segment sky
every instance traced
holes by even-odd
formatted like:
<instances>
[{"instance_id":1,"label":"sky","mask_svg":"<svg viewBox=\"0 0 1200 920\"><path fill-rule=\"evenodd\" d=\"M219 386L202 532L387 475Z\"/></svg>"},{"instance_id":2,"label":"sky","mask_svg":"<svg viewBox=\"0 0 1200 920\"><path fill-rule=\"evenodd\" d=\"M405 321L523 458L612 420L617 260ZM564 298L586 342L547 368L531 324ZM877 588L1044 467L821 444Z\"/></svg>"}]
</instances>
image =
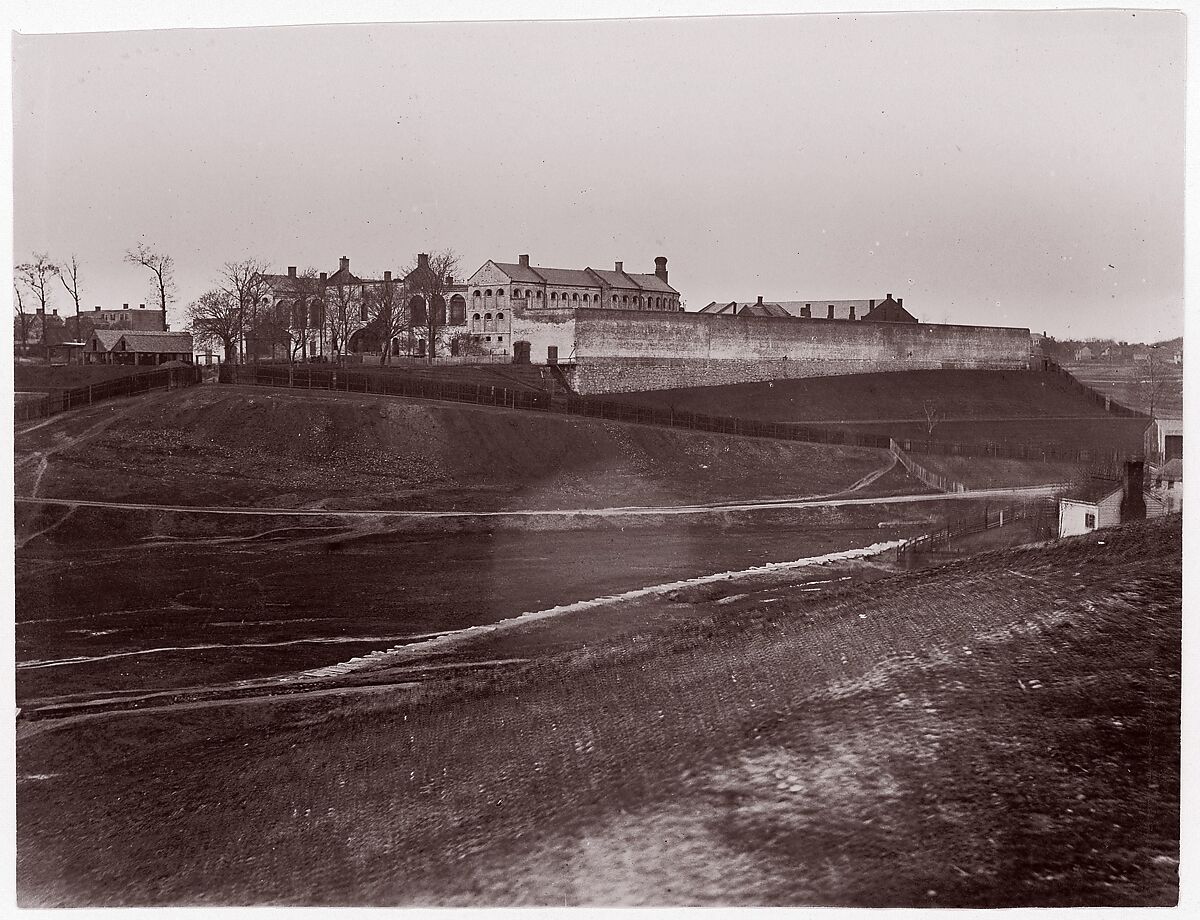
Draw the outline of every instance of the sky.
<instances>
[{"instance_id":1,"label":"sky","mask_svg":"<svg viewBox=\"0 0 1200 920\"><path fill-rule=\"evenodd\" d=\"M333 272L344 254L360 276L401 269L419 252L453 248L467 276L487 260L510 261L527 252L533 264L651 271L661 254L690 311L713 301L863 299L893 294L923 321L1022 326L1063 338L1166 339L1183 333L1185 20L1179 13L1140 10L707 17L628 20L300 26L13 36L14 254L18 262L39 251L82 261L83 309L153 301L149 273L121 260L140 240L172 255L177 266L172 328L184 328L186 305L215 284L223 262L251 258ZM60 289L50 305L67 313L69 297Z\"/></svg>"}]
</instances>

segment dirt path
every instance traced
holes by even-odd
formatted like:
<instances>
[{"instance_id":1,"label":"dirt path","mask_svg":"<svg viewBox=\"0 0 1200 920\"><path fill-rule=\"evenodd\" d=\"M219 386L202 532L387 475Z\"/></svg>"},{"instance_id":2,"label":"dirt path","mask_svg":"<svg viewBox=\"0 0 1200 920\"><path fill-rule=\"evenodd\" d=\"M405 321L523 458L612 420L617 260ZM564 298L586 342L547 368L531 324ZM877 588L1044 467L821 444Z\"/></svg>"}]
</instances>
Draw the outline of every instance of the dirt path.
<instances>
[{"instance_id":1,"label":"dirt path","mask_svg":"<svg viewBox=\"0 0 1200 920\"><path fill-rule=\"evenodd\" d=\"M216 515L315 517L443 519L580 517L669 516L860 505L906 504L919 502L1003 498L1035 498L1049 496L1065 486L1061 483L1036 486L996 488L954 493L927 493L859 498L815 498L773 499L739 502L657 506L632 506L601 508L481 511L417 511L388 509L352 510L298 508L202 506L107 502L77 499L46 498L24 495L14 497L18 503L124 510Z\"/></svg>"}]
</instances>

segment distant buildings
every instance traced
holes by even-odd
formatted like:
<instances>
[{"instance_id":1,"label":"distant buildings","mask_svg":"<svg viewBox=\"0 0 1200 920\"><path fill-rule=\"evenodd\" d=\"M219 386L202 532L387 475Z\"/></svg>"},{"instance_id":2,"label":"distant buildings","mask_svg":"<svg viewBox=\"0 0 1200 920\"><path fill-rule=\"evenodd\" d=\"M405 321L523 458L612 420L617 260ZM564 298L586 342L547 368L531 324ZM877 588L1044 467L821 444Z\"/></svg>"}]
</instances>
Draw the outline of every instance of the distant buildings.
<instances>
[{"instance_id":1,"label":"distant buildings","mask_svg":"<svg viewBox=\"0 0 1200 920\"><path fill-rule=\"evenodd\" d=\"M97 305L92 312L81 312L81 316L91 321L94 328L169 332L165 311L161 309L149 308L144 303L138 305L138 309L131 309L129 304L125 304L119 309L103 309Z\"/></svg>"},{"instance_id":2,"label":"distant buildings","mask_svg":"<svg viewBox=\"0 0 1200 920\"><path fill-rule=\"evenodd\" d=\"M731 302L723 304L714 301L700 309L700 313L723 315L810 318L815 319L857 320L875 322L895 322L918 323L917 319L903 307L903 299L894 299L889 292L883 300L772 301L766 303L760 295L755 302Z\"/></svg>"}]
</instances>

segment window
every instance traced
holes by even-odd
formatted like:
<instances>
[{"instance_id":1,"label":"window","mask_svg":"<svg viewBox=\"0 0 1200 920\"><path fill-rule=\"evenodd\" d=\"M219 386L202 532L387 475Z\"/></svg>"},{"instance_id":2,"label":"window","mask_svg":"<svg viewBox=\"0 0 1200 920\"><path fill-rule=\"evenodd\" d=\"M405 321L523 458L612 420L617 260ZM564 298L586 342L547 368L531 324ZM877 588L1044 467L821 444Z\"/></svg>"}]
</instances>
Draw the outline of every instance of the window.
<instances>
[{"instance_id":1,"label":"window","mask_svg":"<svg viewBox=\"0 0 1200 920\"><path fill-rule=\"evenodd\" d=\"M497 313L496 316L496 320L499 322L504 320L504 314L502 313Z\"/></svg>"},{"instance_id":2,"label":"window","mask_svg":"<svg viewBox=\"0 0 1200 920\"><path fill-rule=\"evenodd\" d=\"M613 305L614 305L618 304L619 300L619 298L615 295L613 295L612 300Z\"/></svg>"},{"instance_id":3,"label":"window","mask_svg":"<svg viewBox=\"0 0 1200 920\"><path fill-rule=\"evenodd\" d=\"M536 292L536 296L538 300L542 299L542 293L540 290Z\"/></svg>"},{"instance_id":4,"label":"window","mask_svg":"<svg viewBox=\"0 0 1200 920\"><path fill-rule=\"evenodd\" d=\"M481 293L477 288L472 295L476 298L479 298L481 295Z\"/></svg>"},{"instance_id":5,"label":"window","mask_svg":"<svg viewBox=\"0 0 1200 920\"><path fill-rule=\"evenodd\" d=\"M473 320L476 322L480 321L481 317L482 316L478 313L474 313L473 316Z\"/></svg>"},{"instance_id":6,"label":"window","mask_svg":"<svg viewBox=\"0 0 1200 920\"><path fill-rule=\"evenodd\" d=\"M491 313L486 313L484 317L485 320L490 322L493 318Z\"/></svg>"},{"instance_id":7,"label":"window","mask_svg":"<svg viewBox=\"0 0 1200 920\"><path fill-rule=\"evenodd\" d=\"M578 301L579 297L578 293L573 293L572 296L572 300L574 301Z\"/></svg>"},{"instance_id":8,"label":"window","mask_svg":"<svg viewBox=\"0 0 1200 920\"><path fill-rule=\"evenodd\" d=\"M487 297L491 297L492 295L492 291L493 290L489 289L484 292L484 296Z\"/></svg>"},{"instance_id":9,"label":"window","mask_svg":"<svg viewBox=\"0 0 1200 920\"><path fill-rule=\"evenodd\" d=\"M498 289L496 293L497 298L498 297L503 297L505 293L503 289Z\"/></svg>"},{"instance_id":10,"label":"window","mask_svg":"<svg viewBox=\"0 0 1200 920\"><path fill-rule=\"evenodd\" d=\"M550 300L554 301L557 300L557 293L555 292L551 292L550 296Z\"/></svg>"},{"instance_id":11,"label":"window","mask_svg":"<svg viewBox=\"0 0 1200 920\"><path fill-rule=\"evenodd\" d=\"M1096 524L1096 515L1092 513L1085 513L1085 527L1090 530L1095 528Z\"/></svg>"},{"instance_id":12,"label":"window","mask_svg":"<svg viewBox=\"0 0 1200 920\"><path fill-rule=\"evenodd\" d=\"M491 336L486 336L485 339L485 341L490 342L491 340Z\"/></svg>"}]
</instances>

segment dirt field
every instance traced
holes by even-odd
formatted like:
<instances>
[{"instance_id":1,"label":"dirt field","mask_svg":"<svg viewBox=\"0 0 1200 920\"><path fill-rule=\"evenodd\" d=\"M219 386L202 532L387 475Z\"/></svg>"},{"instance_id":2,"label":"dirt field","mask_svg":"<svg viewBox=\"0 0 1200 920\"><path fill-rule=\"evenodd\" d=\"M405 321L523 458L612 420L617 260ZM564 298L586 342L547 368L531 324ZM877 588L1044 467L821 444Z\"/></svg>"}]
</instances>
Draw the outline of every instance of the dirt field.
<instances>
[{"instance_id":1,"label":"dirt field","mask_svg":"<svg viewBox=\"0 0 1200 920\"><path fill-rule=\"evenodd\" d=\"M974 444L995 443L1076 450L1135 452L1141 449L1145 420L1114 417L1070 387L1060 375L1046 372L1009 372L944 370L818 378L626 394L614 397L629 403L765 420L849 425L851 431L922 440L929 437L924 409L927 402L936 408L939 419L932 436L937 440Z\"/></svg>"},{"instance_id":2,"label":"dirt field","mask_svg":"<svg viewBox=\"0 0 1200 920\"><path fill-rule=\"evenodd\" d=\"M453 403L244 387L202 386L143 400L101 404L16 439L18 457L54 450L44 470L29 464L18 468L17 493L26 494L37 474L38 495L132 502L346 508L541 508L663 503L823 494L843 489L891 460L886 451L732 437ZM67 441L98 427L79 444Z\"/></svg>"},{"instance_id":3,"label":"dirt field","mask_svg":"<svg viewBox=\"0 0 1200 920\"><path fill-rule=\"evenodd\" d=\"M1039 549L997 552L832 593L784 592L723 603L731 594L645 601L694 611L668 631L624 638L465 679L293 699L29 724L18 736L18 891L23 906L193 904L818 904L856 906L1168 905L1177 894L1181 548L1178 518L1132 525Z\"/></svg>"},{"instance_id":4,"label":"dirt field","mask_svg":"<svg viewBox=\"0 0 1200 920\"><path fill-rule=\"evenodd\" d=\"M1060 376L1053 373L943 370L837 376L611 395L619 401L711 414L787 422L924 420L926 401L933 401L944 418L1060 417L1065 416L1105 417L1103 408L1079 396Z\"/></svg>"},{"instance_id":5,"label":"dirt field","mask_svg":"<svg viewBox=\"0 0 1200 920\"><path fill-rule=\"evenodd\" d=\"M1103 393L1109 394L1112 398L1126 406L1146 412L1150 411L1149 398L1151 381L1146 366L1134 363L1126 364L1106 364L1099 361L1065 365L1069 372L1082 382ZM1154 411L1162 417L1181 418L1183 413L1183 367L1161 362L1155 372L1162 385Z\"/></svg>"}]
</instances>

